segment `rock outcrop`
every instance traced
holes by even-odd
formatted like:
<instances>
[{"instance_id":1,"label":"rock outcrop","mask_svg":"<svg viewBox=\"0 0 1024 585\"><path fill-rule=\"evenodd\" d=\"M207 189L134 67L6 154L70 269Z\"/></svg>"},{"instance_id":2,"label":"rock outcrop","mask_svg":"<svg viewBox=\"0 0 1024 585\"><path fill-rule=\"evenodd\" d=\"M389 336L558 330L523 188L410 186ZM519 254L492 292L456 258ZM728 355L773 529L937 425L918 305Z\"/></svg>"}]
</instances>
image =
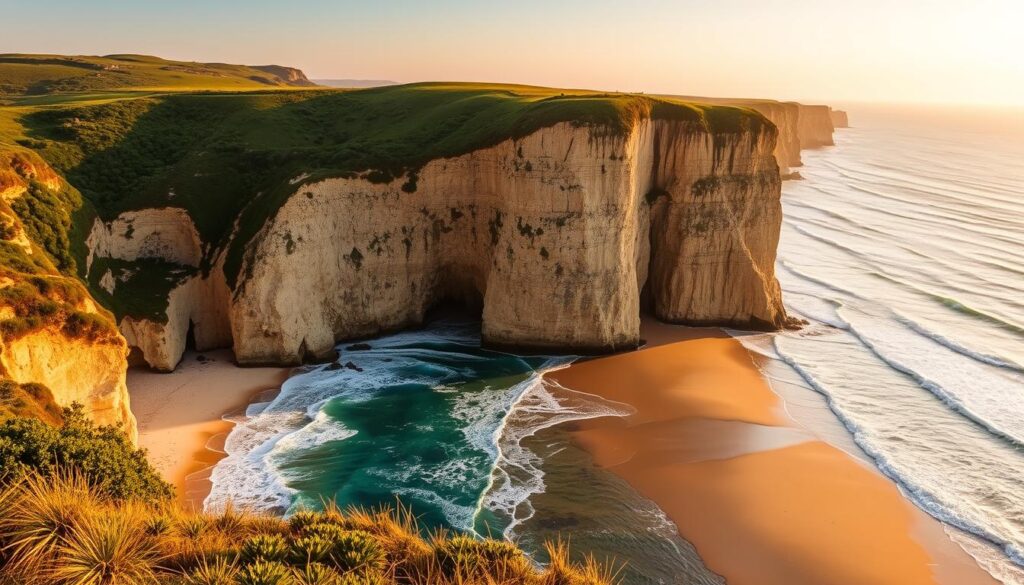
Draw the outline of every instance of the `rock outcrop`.
<instances>
[{"instance_id":1,"label":"rock outcrop","mask_svg":"<svg viewBox=\"0 0 1024 585\"><path fill-rule=\"evenodd\" d=\"M811 149L834 145L833 137L834 129L831 110L828 106L820 105L806 105L800 104L799 109L798 136L801 148Z\"/></svg>"},{"instance_id":2,"label":"rock outcrop","mask_svg":"<svg viewBox=\"0 0 1024 585\"><path fill-rule=\"evenodd\" d=\"M87 414L98 424L109 424L123 429L134 442L137 436L135 419L131 411L126 379L128 347L123 340L100 342L70 337L56 329L46 329L25 335L11 341L0 342L0 368L4 377L19 383L34 382L48 387L58 405L67 407L76 402L83 405Z\"/></svg>"},{"instance_id":3,"label":"rock outcrop","mask_svg":"<svg viewBox=\"0 0 1024 585\"><path fill-rule=\"evenodd\" d=\"M849 128L849 122L848 115L846 111L832 109L830 112L832 123L835 128Z\"/></svg>"}]
</instances>

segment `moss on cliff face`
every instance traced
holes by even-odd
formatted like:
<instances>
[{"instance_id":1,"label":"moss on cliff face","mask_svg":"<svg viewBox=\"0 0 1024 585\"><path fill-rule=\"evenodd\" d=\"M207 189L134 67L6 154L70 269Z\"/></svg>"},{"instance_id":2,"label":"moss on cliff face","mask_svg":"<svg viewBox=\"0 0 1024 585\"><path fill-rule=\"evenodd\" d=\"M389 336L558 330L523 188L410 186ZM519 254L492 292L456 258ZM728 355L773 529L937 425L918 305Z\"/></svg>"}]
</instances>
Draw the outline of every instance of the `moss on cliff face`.
<instances>
[{"instance_id":1,"label":"moss on cliff face","mask_svg":"<svg viewBox=\"0 0 1024 585\"><path fill-rule=\"evenodd\" d=\"M89 275L89 285L95 299L111 310L119 323L125 317L149 320L158 323L166 323L168 318L166 314L169 296L172 290L195 272L195 268L151 258L143 258L132 261L107 258L96 258ZM109 279L110 290L104 289L104 279Z\"/></svg>"}]
</instances>

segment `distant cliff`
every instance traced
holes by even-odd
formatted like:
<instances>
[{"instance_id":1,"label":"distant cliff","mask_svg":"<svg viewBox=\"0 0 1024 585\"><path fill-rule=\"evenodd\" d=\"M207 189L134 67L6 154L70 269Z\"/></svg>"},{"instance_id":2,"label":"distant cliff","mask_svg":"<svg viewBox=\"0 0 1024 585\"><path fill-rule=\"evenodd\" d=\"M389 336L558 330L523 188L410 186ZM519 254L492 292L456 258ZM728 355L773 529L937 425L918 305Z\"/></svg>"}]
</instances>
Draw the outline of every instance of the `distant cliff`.
<instances>
[{"instance_id":1,"label":"distant cliff","mask_svg":"<svg viewBox=\"0 0 1024 585\"><path fill-rule=\"evenodd\" d=\"M840 110L831 110L831 118L834 128L849 128L849 121L847 112Z\"/></svg>"}]
</instances>

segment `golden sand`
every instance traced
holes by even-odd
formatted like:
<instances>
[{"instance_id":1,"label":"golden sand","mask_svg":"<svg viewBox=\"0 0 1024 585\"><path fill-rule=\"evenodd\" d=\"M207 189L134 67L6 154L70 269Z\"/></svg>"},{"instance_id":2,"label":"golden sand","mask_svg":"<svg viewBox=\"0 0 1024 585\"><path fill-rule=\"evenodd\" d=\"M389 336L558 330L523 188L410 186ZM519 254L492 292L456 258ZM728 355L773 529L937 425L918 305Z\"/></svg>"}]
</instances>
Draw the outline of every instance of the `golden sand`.
<instances>
[{"instance_id":1,"label":"golden sand","mask_svg":"<svg viewBox=\"0 0 1024 585\"><path fill-rule=\"evenodd\" d=\"M963 550L949 540L938 523L907 501L892 482L870 467L795 425L740 343L713 329L690 329L646 322L643 334L650 344L643 350L578 363L548 375L566 387L632 405L637 412L626 418L595 419L581 423L573 439L594 457L595 462L622 477L641 494L657 503L677 525L681 536L693 544L710 569L724 576L730 585L908 585L938 583L953 585L996 584Z\"/></svg>"},{"instance_id":2,"label":"golden sand","mask_svg":"<svg viewBox=\"0 0 1024 585\"><path fill-rule=\"evenodd\" d=\"M158 373L139 368L130 368L127 381L132 409L138 421L139 445L148 451L148 458L167 481L175 486L179 500L188 506L199 507L210 490L209 473L213 465L222 458L224 441L233 424L224 419L225 415L241 414L256 397L270 390L279 389L289 373L289 368L242 368L235 366L229 349L201 353L207 361L197 361L197 353L187 353L176 370L170 373Z\"/></svg>"}]
</instances>

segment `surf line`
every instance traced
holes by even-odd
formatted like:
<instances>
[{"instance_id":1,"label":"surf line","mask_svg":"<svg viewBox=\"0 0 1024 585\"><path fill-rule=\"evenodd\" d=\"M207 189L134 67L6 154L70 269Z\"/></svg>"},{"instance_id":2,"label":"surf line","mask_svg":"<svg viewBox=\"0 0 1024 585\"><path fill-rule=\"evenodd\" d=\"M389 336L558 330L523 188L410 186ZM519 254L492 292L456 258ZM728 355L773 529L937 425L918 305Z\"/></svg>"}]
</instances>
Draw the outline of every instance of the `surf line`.
<instances>
[{"instance_id":1,"label":"surf line","mask_svg":"<svg viewBox=\"0 0 1024 585\"><path fill-rule=\"evenodd\" d=\"M483 537L491 536L477 532L478 518L485 508L502 510L509 516L509 522L502 531L502 538L513 540L516 527L532 518L535 512L532 507L524 518L517 517L521 505L528 504L530 497L544 490L543 472L528 460L533 455L522 447L522 441L545 429L567 422L610 416L625 417L637 412L631 405L606 399L597 395L567 388L545 375L568 367L579 358L572 358L565 362L545 364L521 384L523 388L493 433L492 440L497 454L491 468L487 485L479 496L470 529L473 534ZM540 414L540 419L520 429L512 429L509 422L522 413ZM530 481L524 485L516 485L508 467L520 468L529 476ZM563 402L565 398L578 400L580 406L566 407ZM520 450L518 460L512 449Z\"/></svg>"}]
</instances>

